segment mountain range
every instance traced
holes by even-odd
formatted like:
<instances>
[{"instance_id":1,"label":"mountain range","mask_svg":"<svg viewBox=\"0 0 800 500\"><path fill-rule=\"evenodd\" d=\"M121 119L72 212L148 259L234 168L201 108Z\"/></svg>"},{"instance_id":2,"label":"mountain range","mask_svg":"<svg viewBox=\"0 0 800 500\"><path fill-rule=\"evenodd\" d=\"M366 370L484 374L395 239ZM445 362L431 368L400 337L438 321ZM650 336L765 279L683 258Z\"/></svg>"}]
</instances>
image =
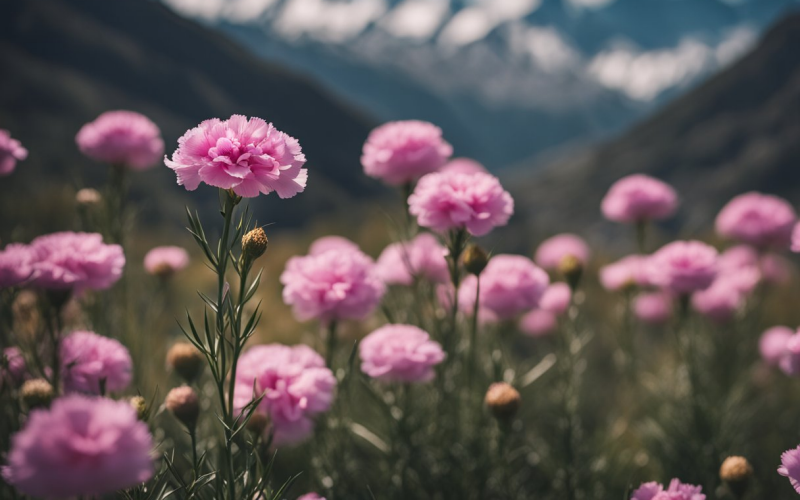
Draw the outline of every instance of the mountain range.
<instances>
[{"instance_id":1,"label":"mountain range","mask_svg":"<svg viewBox=\"0 0 800 500\"><path fill-rule=\"evenodd\" d=\"M800 4L797 0L164 0L175 9L227 33L266 59L303 71L381 120L419 118L440 124L460 155L475 157L493 170L527 161L531 156L557 148L572 147L610 138L743 54L771 22Z\"/></svg>"},{"instance_id":2,"label":"mountain range","mask_svg":"<svg viewBox=\"0 0 800 500\"><path fill-rule=\"evenodd\" d=\"M277 220L286 225L302 224L314 214L348 206L352 201L381 191L363 175L357 157L373 121L306 77L254 56L221 34L177 15L160 3L148 0L30 0L5 4L0 19L0 64L4 74L0 81L0 127L10 130L30 151L30 157L0 184L3 233L6 238L12 224L20 231L68 228L63 208L74 189L64 189L65 184L101 186L105 181L107 167L93 164L79 153L73 139L82 124L111 109L130 109L146 114L161 127L168 155L177 147L177 137L206 118L226 118L235 113L263 117L299 140L308 159L309 185L305 194L278 203L274 196L257 198L257 219L265 223ZM175 224L183 224L182 206L189 198L184 188L177 186L173 172L162 166L132 175L134 196L144 201L142 219L150 221L176 220ZM216 191L205 187L192 194L192 204L211 216L217 211Z\"/></svg>"},{"instance_id":3,"label":"mountain range","mask_svg":"<svg viewBox=\"0 0 800 500\"><path fill-rule=\"evenodd\" d=\"M661 227L674 235L693 236L707 232L712 228L715 215L730 198L745 191L755 190L784 197L797 206L800 201L800 53L800 13L783 19L765 34L756 47L739 61L618 138L578 153L550 159L545 165L523 167L506 179L513 188L519 217L541 237L565 230L579 231L595 241L630 242L630 229L603 221L599 210L601 199L612 183L623 176L639 172L650 174L675 186L682 200L679 214ZM539 172L530 176L531 169Z\"/></svg>"}]
</instances>

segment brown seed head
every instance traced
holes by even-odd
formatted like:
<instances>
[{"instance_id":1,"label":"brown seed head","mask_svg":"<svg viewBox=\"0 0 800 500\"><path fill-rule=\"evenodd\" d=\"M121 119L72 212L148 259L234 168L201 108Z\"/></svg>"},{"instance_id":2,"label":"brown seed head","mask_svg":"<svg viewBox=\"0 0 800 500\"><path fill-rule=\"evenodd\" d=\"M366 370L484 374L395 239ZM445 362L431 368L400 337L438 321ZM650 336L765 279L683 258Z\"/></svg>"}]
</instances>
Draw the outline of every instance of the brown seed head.
<instances>
[{"instance_id":1,"label":"brown seed head","mask_svg":"<svg viewBox=\"0 0 800 500\"><path fill-rule=\"evenodd\" d=\"M563 257L559 263L558 267L558 271L562 274L569 285L574 291L581 278L583 270L583 264L576 256L569 254Z\"/></svg>"},{"instance_id":2,"label":"brown seed head","mask_svg":"<svg viewBox=\"0 0 800 500\"><path fill-rule=\"evenodd\" d=\"M92 207L98 205L102 201L102 197L100 193L95 189L91 188L84 188L79 190L76 194L76 201L79 206L84 207Z\"/></svg>"},{"instance_id":3,"label":"brown seed head","mask_svg":"<svg viewBox=\"0 0 800 500\"><path fill-rule=\"evenodd\" d=\"M262 228L258 227L245 234L242 238L242 252L246 259L252 262L266 252L268 245L268 239L265 232Z\"/></svg>"},{"instance_id":4,"label":"brown seed head","mask_svg":"<svg viewBox=\"0 0 800 500\"><path fill-rule=\"evenodd\" d=\"M44 408L49 406L55 395L53 387L48 381L42 378L27 380L22 386L20 392L21 398L25 405L29 409Z\"/></svg>"},{"instance_id":5,"label":"brown seed head","mask_svg":"<svg viewBox=\"0 0 800 500\"><path fill-rule=\"evenodd\" d=\"M176 342L170 349L167 354L167 364L175 370L182 378L188 382L194 381L201 373L206 362L206 360L202 353L189 342Z\"/></svg>"},{"instance_id":6,"label":"brown seed head","mask_svg":"<svg viewBox=\"0 0 800 500\"><path fill-rule=\"evenodd\" d=\"M199 414L199 403L197 395L191 387L184 385L173 389L168 393L165 402L166 408L180 421L190 429L193 429L197 421Z\"/></svg>"},{"instance_id":7,"label":"brown seed head","mask_svg":"<svg viewBox=\"0 0 800 500\"><path fill-rule=\"evenodd\" d=\"M137 414L137 419L141 421L146 421L149 416L149 409L147 406L146 400L141 396L135 396L130 398L129 403L133 407Z\"/></svg>"},{"instance_id":8,"label":"brown seed head","mask_svg":"<svg viewBox=\"0 0 800 500\"><path fill-rule=\"evenodd\" d=\"M520 407L521 399L519 392L510 385L504 382L500 382L491 384L485 396L485 403L496 418L501 419L508 419L513 417Z\"/></svg>"},{"instance_id":9,"label":"brown seed head","mask_svg":"<svg viewBox=\"0 0 800 500\"><path fill-rule=\"evenodd\" d=\"M463 256L463 263L466 270L470 273L477 276L484 270L487 265L489 260L489 256L485 250L476 244L471 244L465 249Z\"/></svg>"},{"instance_id":10,"label":"brown seed head","mask_svg":"<svg viewBox=\"0 0 800 500\"><path fill-rule=\"evenodd\" d=\"M724 481L730 483L740 483L748 480L753 474L753 470L746 458L739 456L730 456L723 461L720 470L720 478Z\"/></svg>"}]
</instances>

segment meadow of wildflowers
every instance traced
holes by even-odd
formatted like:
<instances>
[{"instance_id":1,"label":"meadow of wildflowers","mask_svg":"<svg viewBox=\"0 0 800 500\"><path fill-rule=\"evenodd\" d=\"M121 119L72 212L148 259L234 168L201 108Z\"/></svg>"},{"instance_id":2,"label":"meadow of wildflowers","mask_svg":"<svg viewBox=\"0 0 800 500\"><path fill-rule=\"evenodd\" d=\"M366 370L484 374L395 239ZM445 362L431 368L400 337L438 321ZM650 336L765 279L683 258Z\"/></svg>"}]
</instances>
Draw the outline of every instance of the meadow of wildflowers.
<instances>
[{"instance_id":1,"label":"meadow of wildflowers","mask_svg":"<svg viewBox=\"0 0 800 500\"><path fill-rule=\"evenodd\" d=\"M169 158L156 123L133 111L110 111L79 130L75 142L88 159L109 165L108 186L76 193L81 232L66 229L25 242L6 241L0 254L0 377L1 498L252 499L559 499L686 500L790 498L800 492L800 412L794 402L800 370L800 335L792 325L773 324L770 312L794 278L789 253L800 250L800 227L790 202L764 193L742 193L720 209L715 226L718 238L655 241L653 227L677 212L681 194L660 180L639 173L616 181L598 208L607 219L630 227L629 255L611 256L572 233L549 235L528 255L511 254L491 232L513 222L514 201L499 179L471 159L456 158L440 127L421 121L392 122L376 128L365 140L361 160L365 174L398 190L396 217L387 217L384 233L395 240L375 257L340 235L325 235L286 262L282 273L267 276L260 268L283 237L258 223L281 215L251 212L247 198L301 196L314 175L297 140L259 117L210 118L184 134ZM151 168L170 168L185 189L217 192L220 217L203 221L191 205L186 211L188 233L197 246L189 250L165 241L135 261L126 257L139 232L125 178ZM281 287L283 304L311 335L307 344L260 343L259 338L276 324L263 311L259 287L268 280ZM0 132L0 175L24 175L26 149L5 131ZM173 304L189 269L207 275L192 304ZM148 281L131 279L133 266L150 276ZM143 310L142 298L156 298Z\"/></svg>"}]
</instances>

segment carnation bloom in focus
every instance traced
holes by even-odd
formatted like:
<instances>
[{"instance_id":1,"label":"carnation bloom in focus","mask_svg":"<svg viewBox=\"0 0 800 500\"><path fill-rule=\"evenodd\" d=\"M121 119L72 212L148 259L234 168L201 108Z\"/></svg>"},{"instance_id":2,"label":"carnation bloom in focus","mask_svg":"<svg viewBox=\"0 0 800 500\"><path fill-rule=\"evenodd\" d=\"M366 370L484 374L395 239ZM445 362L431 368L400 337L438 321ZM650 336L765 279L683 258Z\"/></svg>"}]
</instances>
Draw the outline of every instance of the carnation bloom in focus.
<instances>
[{"instance_id":1,"label":"carnation bloom in focus","mask_svg":"<svg viewBox=\"0 0 800 500\"><path fill-rule=\"evenodd\" d=\"M163 246L153 248L145 255L144 262L145 270L152 275L164 277L171 275L185 268L189 262L189 254L185 249L175 246Z\"/></svg>"},{"instance_id":2,"label":"carnation bloom in focus","mask_svg":"<svg viewBox=\"0 0 800 500\"><path fill-rule=\"evenodd\" d=\"M314 418L330 408L333 400L336 380L321 356L306 345L290 346L271 344L252 347L240 357L235 377L234 406L239 412L250 402L263 395L255 410L269 417L274 435L273 443L277 445L297 443L307 438L313 430Z\"/></svg>"},{"instance_id":3,"label":"carnation bloom in focus","mask_svg":"<svg viewBox=\"0 0 800 500\"><path fill-rule=\"evenodd\" d=\"M109 288L121 277L125 263L125 257L121 246L114 244L104 244L100 234L92 233L59 232L35 238L30 244L32 265L34 273L33 285L47 289L73 289L79 291L87 289L101 290Z\"/></svg>"},{"instance_id":4,"label":"carnation bloom in focus","mask_svg":"<svg viewBox=\"0 0 800 500\"><path fill-rule=\"evenodd\" d=\"M373 331L362 340L359 346L359 352L362 371L371 377L385 381L400 382L424 382L429 381L435 377L434 367L445 359L445 353L437 342L431 340L429 334L418 327L410 325L390 324Z\"/></svg>"},{"instance_id":5,"label":"carnation bloom in focus","mask_svg":"<svg viewBox=\"0 0 800 500\"><path fill-rule=\"evenodd\" d=\"M322 252L290 258L279 280L284 285L283 298L285 303L292 306L295 315L299 320L317 319L324 322L342 319L364 319L376 308L385 292L385 286L379 277L372 259L359 250L340 246L334 246Z\"/></svg>"},{"instance_id":6,"label":"carnation bloom in focus","mask_svg":"<svg viewBox=\"0 0 800 500\"><path fill-rule=\"evenodd\" d=\"M514 203L509 193L503 189L498 179L490 174L480 173L469 174L459 173L433 173L425 176L418 183L412 195L408 198L409 210L420 226L443 232L455 229L465 229L474 236L483 236L495 227L506 225L514 210Z\"/></svg>"},{"instance_id":7,"label":"carnation bloom in focus","mask_svg":"<svg viewBox=\"0 0 800 500\"><path fill-rule=\"evenodd\" d=\"M533 337L540 337L545 336L555 331L558 325L556 315L552 312L539 309L535 309L522 316L519 323L519 327L523 334Z\"/></svg>"},{"instance_id":8,"label":"carnation bloom in focus","mask_svg":"<svg viewBox=\"0 0 800 500\"><path fill-rule=\"evenodd\" d=\"M763 194L756 192L750 192L735 197L721 210L716 219L716 230L721 236L759 247L789 248L791 241L793 228L796 221L796 213L790 204L785 200L776 196Z\"/></svg>"},{"instance_id":9,"label":"carnation bloom in focus","mask_svg":"<svg viewBox=\"0 0 800 500\"><path fill-rule=\"evenodd\" d=\"M781 456L781 465L778 469L778 473L783 476L789 478L791 484L797 493L800 493L800 445L797 448L785 451Z\"/></svg>"},{"instance_id":10,"label":"carnation bloom in focus","mask_svg":"<svg viewBox=\"0 0 800 500\"><path fill-rule=\"evenodd\" d=\"M31 250L27 245L19 244L8 244L0 253L0 289L16 286L25 282L31 278L33 274L33 270L31 260Z\"/></svg>"},{"instance_id":11,"label":"carnation bloom in focus","mask_svg":"<svg viewBox=\"0 0 800 500\"><path fill-rule=\"evenodd\" d=\"M164 145L159 128L146 116L132 111L118 110L103 113L93 121L86 124L81 128L76 137L76 142L81 152L94 160L105 163L124 166L136 170L142 170L150 168L156 165L164 153Z\"/></svg>"},{"instance_id":12,"label":"carnation bloom in focus","mask_svg":"<svg viewBox=\"0 0 800 500\"><path fill-rule=\"evenodd\" d=\"M649 285L646 266L647 257L639 255L630 255L615 262L602 267L599 276L601 285L607 290L612 291L619 291L631 286L645 286Z\"/></svg>"},{"instance_id":13,"label":"carnation bloom in focus","mask_svg":"<svg viewBox=\"0 0 800 500\"><path fill-rule=\"evenodd\" d=\"M666 490L661 484L654 482L645 483L632 493L631 500L706 500L706 495L702 493L702 487L688 484L682 483L677 479L673 479Z\"/></svg>"},{"instance_id":14,"label":"carnation bloom in focus","mask_svg":"<svg viewBox=\"0 0 800 500\"><path fill-rule=\"evenodd\" d=\"M561 282L557 282L549 285L543 293L539 302L539 308L556 314L562 314L567 311L572 299L572 292L569 286L565 283Z\"/></svg>"},{"instance_id":15,"label":"carnation bloom in focus","mask_svg":"<svg viewBox=\"0 0 800 500\"><path fill-rule=\"evenodd\" d=\"M687 294L708 288L717 276L717 263L718 253L713 247L698 241L676 241L666 245L660 249L649 258L647 264L647 277L651 283L677 294Z\"/></svg>"},{"instance_id":16,"label":"carnation bloom in focus","mask_svg":"<svg viewBox=\"0 0 800 500\"><path fill-rule=\"evenodd\" d=\"M522 313L537 307L541 298L549 284L549 278L546 272L539 268L528 258L516 255L497 255L491 259L480 277L480 286L479 307L490 311L500 319L510 319ZM459 291L459 305L462 311L471 313L474 307L478 280L473 274L465 278Z\"/></svg>"},{"instance_id":17,"label":"carnation bloom in focus","mask_svg":"<svg viewBox=\"0 0 800 500\"><path fill-rule=\"evenodd\" d=\"M626 223L663 219L672 215L677 210L678 198L676 192L671 186L655 178L641 174L635 174L623 178L614 183L602 201L601 208L604 215L609 220Z\"/></svg>"},{"instance_id":18,"label":"carnation bloom in focus","mask_svg":"<svg viewBox=\"0 0 800 500\"><path fill-rule=\"evenodd\" d=\"M64 338L60 344L60 355L61 375L66 392L80 392L90 394L101 394L103 383L106 391L115 392L123 390L130 384L132 377L132 360L129 352L119 341L87 331L76 331Z\"/></svg>"},{"instance_id":19,"label":"carnation bloom in focus","mask_svg":"<svg viewBox=\"0 0 800 500\"><path fill-rule=\"evenodd\" d=\"M439 170L452 154L452 146L443 140L441 128L427 122L414 120L391 122L384 124L371 131L364 145L361 162L365 172L368 176L379 179L390 185L399 185L417 180L424 175Z\"/></svg>"},{"instance_id":20,"label":"carnation bloom in focus","mask_svg":"<svg viewBox=\"0 0 800 500\"><path fill-rule=\"evenodd\" d=\"M643 322L648 324L655 325L663 324L669 320L672 315L673 298L667 293L662 291L643 293L636 296L633 305L633 310L636 317Z\"/></svg>"},{"instance_id":21,"label":"carnation bloom in focus","mask_svg":"<svg viewBox=\"0 0 800 500\"><path fill-rule=\"evenodd\" d=\"M411 285L415 278L423 278L435 283L443 283L449 281L449 274L447 262L445 256L447 252L434 236L428 233L422 233L409 242L400 242L391 244L384 249L377 261L377 273L385 284Z\"/></svg>"},{"instance_id":22,"label":"carnation bloom in focus","mask_svg":"<svg viewBox=\"0 0 800 500\"><path fill-rule=\"evenodd\" d=\"M582 265L586 265L589 258L590 252L589 248L585 241L577 235L567 233L554 236L542 242L536 251L534 258L535 262L544 269L551 270L557 269L565 257L571 256L578 260Z\"/></svg>"},{"instance_id":23,"label":"carnation bloom in focus","mask_svg":"<svg viewBox=\"0 0 800 500\"><path fill-rule=\"evenodd\" d=\"M469 174L482 172L483 173L487 173L486 168L480 163L472 159L460 157L453 159L447 163L439 170L440 172L463 173Z\"/></svg>"},{"instance_id":24,"label":"carnation bloom in focus","mask_svg":"<svg viewBox=\"0 0 800 500\"><path fill-rule=\"evenodd\" d=\"M25 159L28 155L27 149L23 147L19 141L12 138L8 130L0 129L0 176L10 175L14 170L17 162Z\"/></svg>"},{"instance_id":25,"label":"carnation bloom in focus","mask_svg":"<svg viewBox=\"0 0 800 500\"><path fill-rule=\"evenodd\" d=\"M11 449L8 456L8 466L3 469L3 478L21 492L35 497L62 498L77 496L100 496L137 485L153 477L154 467L150 454L153 444L147 425L137 419L136 412L128 402L74 395L69 395L53 401L49 410L33 410L23 429L12 437Z\"/></svg>"},{"instance_id":26,"label":"carnation bloom in focus","mask_svg":"<svg viewBox=\"0 0 800 500\"><path fill-rule=\"evenodd\" d=\"M302 167L306 160L296 139L278 130L271 124L259 118L250 118L240 115L232 115L229 120L211 119L186 132L178 141L178 148L173 154L171 160L165 157L165 164L177 173L178 183L191 191L195 190L201 182L223 189L232 189L237 196L254 197L275 191L280 198L291 198L305 189L308 171Z\"/></svg>"},{"instance_id":27,"label":"carnation bloom in focus","mask_svg":"<svg viewBox=\"0 0 800 500\"><path fill-rule=\"evenodd\" d=\"M785 326L776 326L768 329L763 332L759 340L759 349L762 359L769 365L776 366L785 354L788 341L794 335L794 331L790 328Z\"/></svg>"}]
</instances>

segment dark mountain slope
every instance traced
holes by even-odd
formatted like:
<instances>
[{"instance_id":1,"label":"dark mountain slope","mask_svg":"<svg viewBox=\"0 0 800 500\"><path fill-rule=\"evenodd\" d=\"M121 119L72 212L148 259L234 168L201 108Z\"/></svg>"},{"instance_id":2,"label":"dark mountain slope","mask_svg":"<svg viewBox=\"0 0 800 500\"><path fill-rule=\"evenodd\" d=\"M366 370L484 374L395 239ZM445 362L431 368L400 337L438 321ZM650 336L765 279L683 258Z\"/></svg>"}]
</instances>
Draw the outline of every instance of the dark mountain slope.
<instances>
[{"instance_id":1,"label":"dark mountain slope","mask_svg":"<svg viewBox=\"0 0 800 500\"><path fill-rule=\"evenodd\" d=\"M599 202L609 186L620 177L637 172L647 173L666 180L677 188L682 198L682 208L672 227L684 226L690 231L708 227L716 213L730 197L750 189L778 194L796 202L800 199L800 53L800 14L792 14L776 24L763 38L755 49L740 61L616 140L579 154L565 154L563 158L553 161L536 177L525 180L516 192L520 210L538 230L548 233L560 230L581 230L608 239L621 229L601 221Z\"/></svg>"},{"instance_id":2,"label":"dark mountain slope","mask_svg":"<svg viewBox=\"0 0 800 500\"><path fill-rule=\"evenodd\" d=\"M331 209L373 192L374 186L362 175L357 156L372 122L336 100L315 84L278 66L266 63L219 34L179 17L159 3L147 0L33 0L7 3L0 18L0 127L9 129L32 153L13 176L2 180L4 220L12 214L10 193L34 196L46 186L89 176L91 185L102 183L105 172L79 155L74 144L74 135L82 124L109 109L132 109L148 115L162 128L168 154L176 147L177 138L188 128L211 116L224 118L236 113L262 117L299 139L309 160L310 178L307 193L277 205L273 195L259 200L259 221L279 220L282 225L302 223L312 212ZM135 191L156 191L145 217L154 217L166 203L172 208L185 200L172 172L163 166L135 176ZM216 205L216 194L209 188L196 194L211 213Z\"/></svg>"}]
</instances>

